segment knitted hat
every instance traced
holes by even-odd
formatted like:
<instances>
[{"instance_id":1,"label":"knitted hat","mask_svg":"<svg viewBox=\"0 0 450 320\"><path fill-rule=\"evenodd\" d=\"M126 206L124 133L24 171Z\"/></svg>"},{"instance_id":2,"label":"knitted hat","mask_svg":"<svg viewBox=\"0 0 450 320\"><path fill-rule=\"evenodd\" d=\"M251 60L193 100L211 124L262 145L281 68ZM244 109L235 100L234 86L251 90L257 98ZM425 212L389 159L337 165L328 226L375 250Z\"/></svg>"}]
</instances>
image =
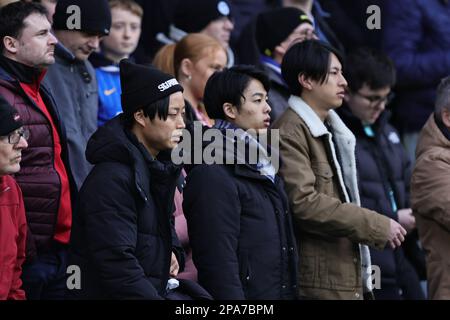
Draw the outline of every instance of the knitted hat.
<instances>
[{"instance_id":1,"label":"knitted hat","mask_svg":"<svg viewBox=\"0 0 450 320\"><path fill-rule=\"evenodd\" d=\"M231 17L231 5L229 0L182 0L177 6L174 16L174 26L188 33L194 33L202 31L209 23L223 17Z\"/></svg>"},{"instance_id":2,"label":"knitted hat","mask_svg":"<svg viewBox=\"0 0 450 320\"><path fill-rule=\"evenodd\" d=\"M269 11L259 14L256 21L256 40L260 53L264 54L271 57L276 46L277 46L289 37L289 36L297 27L303 23L313 24L309 17L304 12L299 9L291 7L286 7Z\"/></svg>"},{"instance_id":3,"label":"knitted hat","mask_svg":"<svg viewBox=\"0 0 450 320\"><path fill-rule=\"evenodd\" d=\"M88 33L95 33L104 35L108 35L111 24L111 12L107 0L58 0L53 17L53 29L58 30L69 30L80 31ZM79 20L79 25L76 24Z\"/></svg>"},{"instance_id":4,"label":"knitted hat","mask_svg":"<svg viewBox=\"0 0 450 320\"><path fill-rule=\"evenodd\" d=\"M4 98L0 96L0 136L5 136L17 129L23 126L23 124L18 113Z\"/></svg>"},{"instance_id":5,"label":"knitted hat","mask_svg":"<svg viewBox=\"0 0 450 320\"><path fill-rule=\"evenodd\" d=\"M164 73L153 67L135 64L126 59L120 61L120 77L122 93L121 98L123 112L130 114L147 105L169 96L174 93L179 91L182 92L183 88L174 77L168 74Z\"/></svg>"}]
</instances>

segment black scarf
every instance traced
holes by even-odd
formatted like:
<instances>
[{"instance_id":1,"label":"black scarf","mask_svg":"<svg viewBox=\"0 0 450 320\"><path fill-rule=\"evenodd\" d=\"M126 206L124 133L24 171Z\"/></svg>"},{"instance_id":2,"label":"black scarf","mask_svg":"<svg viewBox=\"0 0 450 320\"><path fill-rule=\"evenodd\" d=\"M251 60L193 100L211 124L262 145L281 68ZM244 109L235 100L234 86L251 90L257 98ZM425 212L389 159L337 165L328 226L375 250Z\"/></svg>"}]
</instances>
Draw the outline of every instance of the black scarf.
<instances>
[{"instance_id":1,"label":"black scarf","mask_svg":"<svg viewBox=\"0 0 450 320\"><path fill-rule=\"evenodd\" d=\"M37 68L28 66L16 61L10 59L0 54L0 67L4 69L10 76L16 79L20 82L30 84L37 83L40 76L42 74L42 70Z\"/></svg>"}]
</instances>

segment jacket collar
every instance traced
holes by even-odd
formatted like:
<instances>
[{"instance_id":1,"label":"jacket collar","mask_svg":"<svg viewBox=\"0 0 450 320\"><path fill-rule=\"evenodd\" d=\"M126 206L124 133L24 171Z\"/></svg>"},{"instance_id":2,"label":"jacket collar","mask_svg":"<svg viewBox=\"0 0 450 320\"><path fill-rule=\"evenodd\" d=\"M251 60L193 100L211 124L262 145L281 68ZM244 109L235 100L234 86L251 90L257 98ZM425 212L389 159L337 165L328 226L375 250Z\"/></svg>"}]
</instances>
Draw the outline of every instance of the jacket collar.
<instances>
[{"instance_id":1,"label":"jacket collar","mask_svg":"<svg viewBox=\"0 0 450 320\"><path fill-rule=\"evenodd\" d=\"M344 103L338 110L337 113L350 130L356 135L365 135L364 131L364 127L362 123L351 111L347 104ZM371 126L375 132L379 132L383 130L387 124L391 116L391 112L388 110L384 110L380 115L376 122Z\"/></svg>"},{"instance_id":2,"label":"jacket collar","mask_svg":"<svg viewBox=\"0 0 450 320\"><path fill-rule=\"evenodd\" d=\"M297 96L291 95L288 102L290 108L301 117L309 129L313 137L317 138L326 135L330 134L324 123L310 106L301 98ZM355 138L353 134L345 125L334 110L329 110L326 120L334 131L334 133L355 140Z\"/></svg>"},{"instance_id":3,"label":"jacket collar","mask_svg":"<svg viewBox=\"0 0 450 320\"><path fill-rule=\"evenodd\" d=\"M0 67L4 69L11 77L17 80L22 83L31 84L39 84L41 81L46 71L33 67L28 66L16 61L10 59L0 54Z\"/></svg>"},{"instance_id":4,"label":"jacket collar","mask_svg":"<svg viewBox=\"0 0 450 320\"><path fill-rule=\"evenodd\" d=\"M72 63L76 61L77 60L74 54L61 43L59 42L56 44L55 51L56 56L66 61L67 62Z\"/></svg>"},{"instance_id":5,"label":"jacket collar","mask_svg":"<svg viewBox=\"0 0 450 320\"><path fill-rule=\"evenodd\" d=\"M440 116L439 118L435 112L434 115L434 119L437 125L437 126L444 136L445 137L450 141L450 131L444 124L440 118Z\"/></svg>"}]
</instances>

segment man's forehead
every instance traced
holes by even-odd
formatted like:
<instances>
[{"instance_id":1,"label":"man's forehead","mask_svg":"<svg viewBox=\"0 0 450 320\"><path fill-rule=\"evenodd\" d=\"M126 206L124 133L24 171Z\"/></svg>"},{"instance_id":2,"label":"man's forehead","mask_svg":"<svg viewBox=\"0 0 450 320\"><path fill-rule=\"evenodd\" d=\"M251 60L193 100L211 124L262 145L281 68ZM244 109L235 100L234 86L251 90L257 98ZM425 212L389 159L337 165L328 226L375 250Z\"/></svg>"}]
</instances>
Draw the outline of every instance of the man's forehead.
<instances>
[{"instance_id":1,"label":"man's forehead","mask_svg":"<svg viewBox=\"0 0 450 320\"><path fill-rule=\"evenodd\" d=\"M32 13L24 19L25 30L27 28L31 30L35 30L50 29L51 27L50 23L45 15L37 13Z\"/></svg>"}]
</instances>

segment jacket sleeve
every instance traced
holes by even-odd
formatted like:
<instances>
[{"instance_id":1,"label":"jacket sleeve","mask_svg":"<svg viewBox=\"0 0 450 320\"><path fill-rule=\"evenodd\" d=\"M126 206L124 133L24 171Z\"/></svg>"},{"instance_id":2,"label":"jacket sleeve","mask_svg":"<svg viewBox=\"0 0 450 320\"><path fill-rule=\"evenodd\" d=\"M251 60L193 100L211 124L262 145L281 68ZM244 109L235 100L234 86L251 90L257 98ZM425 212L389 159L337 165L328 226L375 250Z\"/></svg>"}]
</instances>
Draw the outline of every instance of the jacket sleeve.
<instances>
[{"instance_id":1,"label":"jacket sleeve","mask_svg":"<svg viewBox=\"0 0 450 320\"><path fill-rule=\"evenodd\" d=\"M5 207L0 206L0 300L21 300L25 299L25 295L24 291L20 289L22 283L20 279L21 271L21 267L25 257L25 239L26 225L23 201L18 207L12 206L8 202ZM15 186L10 186L9 195L17 190Z\"/></svg>"},{"instance_id":2,"label":"jacket sleeve","mask_svg":"<svg viewBox=\"0 0 450 320\"><path fill-rule=\"evenodd\" d=\"M11 247L11 242L13 238L11 230L14 226L9 211L2 208L0 208L0 300L6 300L8 297L11 284L11 274L9 270L12 262L10 257L12 256L9 251Z\"/></svg>"},{"instance_id":3,"label":"jacket sleeve","mask_svg":"<svg viewBox=\"0 0 450 320\"><path fill-rule=\"evenodd\" d=\"M24 263L26 255L26 248L27 226L24 203L23 201L22 194L18 186L17 187L19 198L19 206L17 212L17 225L18 229L17 248L17 255L14 270L10 293L9 294L8 299L13 300L25 300L25 293L23 289L21 289L22 285L21 277L22 271L22 264Z\"/></svg>"},{"instance_id":4,"label":"jacket sleeve","mask_svg":"<svg viewBox=\"0 0 450 320\"><path fill-rule=\"evenodd\" d=\"M386 1L386 7L383 13L383 18L384 24L382 30L385 50L393 60L397 69L398 81L399 86L434 86L444 77L450 73L450 55L448 50L434 46L429 45L425 47L426 37L428 37L427 28L432 27L426 25L426 20L423 16L422 10L416 0L405 0L403 1Z\"/></svg>"},{"instance_id":5,"label":"jacket sleeve","mask_svg":"<svg viewBox=\"0 0 450 320\"><path fill-rule=\"evenodd\" d=\"M449 177L450 169L450 159L441 156L433 157L430 156L419 159L414 169L411 187L411 191L412 195L411 200L414 213L433 220L444 228L450 232L450 200L449 193L450 181Z\"/></svg>"},{"instance_id":6,"label":"jacket sleeve","mask_svg":"<svg viewBox=\"0 0 450 320\"><path fill-rule=\"evenodd\" d=\"M228 300L244 300L245 296L240 278L238 256L238 242L240 230L240 216L241 210L239 197L236 185L218 166L211 166L203 165L193 169L188 176L187 182L184 192L184 199L183 206L188 225L189 237L192 249L193 259L198 271L198 281L215 299Z\"/></svg>"},{"instance_id":7,"label":"jacket sleeve","mask_svg":"<svg viewBox=\"0 0 450 320\"><path fill-rule=\"evenodd\" d=\"M120 170L116 170L111 167L107 167L93 179L86 181L81 199L83 216L85 224L86 240L91 258L99 276L99 280L112 299L163 299L159 295L157 290L146 276L135 255L138 232L137 227L137 215L138 209L135 205L135 192L130 182L129 175ZM111 176L112 169L118 174ZM98 186L99 181L105 185Z\"/></svg>"},{"instance_id":8,"label":"jacket sleeve","mask_svg":"<svg viewBox=\"0 0 450 320\"><path fill-rule=\"evenodd\" d=\"M290 202L294 220L301 231L329 237L346 237L355 242L363 243L381 250L385 247L388 239L389 225L389 219L373 211L363 208L351 203L342 203L339 199L317 191L315 187L316 177L312 169L307 144L300 142L306 140L298 134L280 135L280 152L283 162L279 171L284 179L286 189Z\"/></svg>"},{"instance_id":9,"label":"jacket sleeve","mask_svg":"<svg viewBox=\"0 0 450 320\"><path fill-rule=\"evenodd\" d=\"M175 227L175 217L173 214L170 219L171 236L172 242L172 251L175 255L178 263L179 265L179 272L183 272L185 267L185 253L183 248L178 237Z\"/></svg>"}]
</instances>

